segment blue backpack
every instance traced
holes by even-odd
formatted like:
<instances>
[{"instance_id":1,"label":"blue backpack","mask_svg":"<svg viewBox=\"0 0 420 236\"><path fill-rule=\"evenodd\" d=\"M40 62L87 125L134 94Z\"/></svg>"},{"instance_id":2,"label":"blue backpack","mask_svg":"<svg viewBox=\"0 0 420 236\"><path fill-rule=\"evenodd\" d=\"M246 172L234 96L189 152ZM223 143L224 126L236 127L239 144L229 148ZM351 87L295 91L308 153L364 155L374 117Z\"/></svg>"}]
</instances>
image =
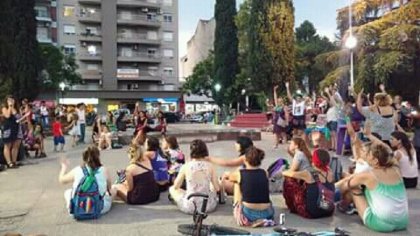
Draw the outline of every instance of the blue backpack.
<instances>
[{"instance_id":1,"label":"blue backpack","mask_svg":"<svg viewBox=\"0 0 420 236\"><path fill-rule=\"evenodd\" d=\"M95 175L97 171L93 169L90 173L86 167L82 167L83 172L84 176L76 188L75 193L72 199L71 198L70 212L76 220L96 219L100 217L104 205L103 198L99 192L99 187Z\"/></svg>"}]
</instances>

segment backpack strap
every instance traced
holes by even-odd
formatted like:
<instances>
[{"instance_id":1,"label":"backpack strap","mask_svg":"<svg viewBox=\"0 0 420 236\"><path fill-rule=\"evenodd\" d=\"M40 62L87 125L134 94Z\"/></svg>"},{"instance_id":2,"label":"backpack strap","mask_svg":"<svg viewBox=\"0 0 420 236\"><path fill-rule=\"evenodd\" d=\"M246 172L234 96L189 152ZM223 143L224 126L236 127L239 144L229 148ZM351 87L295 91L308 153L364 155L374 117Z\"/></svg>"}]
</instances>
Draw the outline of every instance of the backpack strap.
<instances>
[{"instance_id":1,"label":"backpack strap","mask_svg":"<svg viewBox=\"0 0 420 236\"><path fill-rule=\"evenodd\" d=\"M310 173L312 177L315 181L316 183L320 183L320 181L319 177L318 172L314 170L310 170Z\"/></svg>"}]
</instances>

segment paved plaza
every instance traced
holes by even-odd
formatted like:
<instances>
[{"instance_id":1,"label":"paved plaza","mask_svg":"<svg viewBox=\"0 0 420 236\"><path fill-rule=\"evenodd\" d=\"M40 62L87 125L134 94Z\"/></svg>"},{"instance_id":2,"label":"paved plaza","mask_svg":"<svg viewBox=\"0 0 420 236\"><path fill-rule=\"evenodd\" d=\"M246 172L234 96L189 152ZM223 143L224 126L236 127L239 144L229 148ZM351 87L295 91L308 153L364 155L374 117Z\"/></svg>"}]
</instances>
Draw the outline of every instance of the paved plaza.
<instances>
[{"instance_id":1,"label":"paved plaza","mask_svg":"<svg viewBox=\"0 0 420 236\"><path fill-rule=\"evenodd\" d=\"M71 185L63 186L58 183L59 161L59 155L52 153L52 140L48 137L47 144L49 154L48 158L37 160L29 160L34 163L19 168L0 172L0 236L7 232L18 232L24 235L42 234L47 235L142 235L179 235L176 231L178 224L191 223L193 217L181 213L176 206L171 204L167 197L167 192L161 194L160 200L153 204L142 206L132 206L115 201L110 212L97 220L77 222L68 215L64 205L63 192ZM272 195L272 199L276 212L276 220L280 213L286 213L286 226L296 228L303 231L311 231L332 229L337 226L343 227L354 235L382 235L371 231L364 227L356 215L348 216L336 211L333 217L322 219L310 220L288 213L282 195ZM410 224L407 231L387 235L420 235L420 189L408 191L410 212ZM103 163L115 177L116 170L124 168L128 161L125 147L124 149L103 151L101 157ZM232 214L231 197L227 203L219 206L216 212L210 214L204 223L236 227ZM278 157L285 157L284 144L279 150L273 150L272 134L263 133L261 141L257 141L255 145L266 151L266 158L263 163L263 168L267 166ZM208 143L211 156L231 158L237 156L234 147L234 141L225 141ZM73 167L81 163L81 153L84 147L79 146L72 150L67 145L65 154ZM272 228L259 228L248 230L256 234L272 232ZM181 144L183 152L188 153L189 148L187 144ZM344 165L348 165L347 157L343 157ZM221 173L227 169L218 168L218 172Z\"/></svg>"}]
</instances>

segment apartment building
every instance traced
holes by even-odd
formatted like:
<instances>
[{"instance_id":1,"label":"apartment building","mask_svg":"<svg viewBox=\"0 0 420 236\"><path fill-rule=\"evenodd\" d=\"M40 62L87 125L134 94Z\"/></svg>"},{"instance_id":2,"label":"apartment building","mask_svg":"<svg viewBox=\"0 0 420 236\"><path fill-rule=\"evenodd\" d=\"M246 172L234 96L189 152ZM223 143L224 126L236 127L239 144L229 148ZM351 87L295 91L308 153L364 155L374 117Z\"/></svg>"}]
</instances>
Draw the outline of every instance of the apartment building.
<instances>
[{"instance_id":1,"label":"apartment building","mask_svg":"<svg viewBox=\"0 0 420 236\"><path fill-rule=\"evenodd\" d=\"M83 79L83 83L72 87L66 94L66 98L79 99L96 98L104 105L115 105L140 101L150 105L157 102L172 106L176 105L180 97L178 75L178 0L60 0L57 4L58 26L58 44L63 47L65 53L73 53L79 66L79 71Z\"/></svg>"},{"instance_id":2,"label":"apartment building","mask_svg":"<svg viewBox=\"0 0 420 236\"><path fill-rule=\"evenodd\" d=\"M57 2L50 0L36 0L34 9L36 14L37 26L37 39L39 43L51 43L56 45L57 41L57 18L56 14L57 10L56 8Z\"/></svg>"}]
</instances>

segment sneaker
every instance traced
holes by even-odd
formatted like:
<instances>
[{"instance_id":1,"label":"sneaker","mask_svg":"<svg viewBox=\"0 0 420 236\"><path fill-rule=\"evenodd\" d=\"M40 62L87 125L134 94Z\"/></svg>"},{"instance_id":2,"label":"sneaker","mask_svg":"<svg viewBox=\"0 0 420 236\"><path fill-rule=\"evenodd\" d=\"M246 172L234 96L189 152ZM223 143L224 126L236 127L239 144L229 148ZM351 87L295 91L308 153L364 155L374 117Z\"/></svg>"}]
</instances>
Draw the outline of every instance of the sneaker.
<instances>
[{"instance_id":1,"label":"sneaker","mask_svg":"<svg viewBox=\"0 0 420 236\"><path fill-rule=\"evenodd\" d=\"M48 156L44 153L41 153L39 156L39 158L44 158Z\"/></svg>"},{"instance_id":2,"label":"sneaker","mask_svg":"<svg viewBox=\"0 0 420 236\"><path fill-rule=\"evenodd\" d=\"M355 214L357 213L357 209L355 207L353 203L349 204L346 206L346 205L342 203L338 203L337 205L337 209L344 214L351 215Z\"/></svg>"}]
</instances>

